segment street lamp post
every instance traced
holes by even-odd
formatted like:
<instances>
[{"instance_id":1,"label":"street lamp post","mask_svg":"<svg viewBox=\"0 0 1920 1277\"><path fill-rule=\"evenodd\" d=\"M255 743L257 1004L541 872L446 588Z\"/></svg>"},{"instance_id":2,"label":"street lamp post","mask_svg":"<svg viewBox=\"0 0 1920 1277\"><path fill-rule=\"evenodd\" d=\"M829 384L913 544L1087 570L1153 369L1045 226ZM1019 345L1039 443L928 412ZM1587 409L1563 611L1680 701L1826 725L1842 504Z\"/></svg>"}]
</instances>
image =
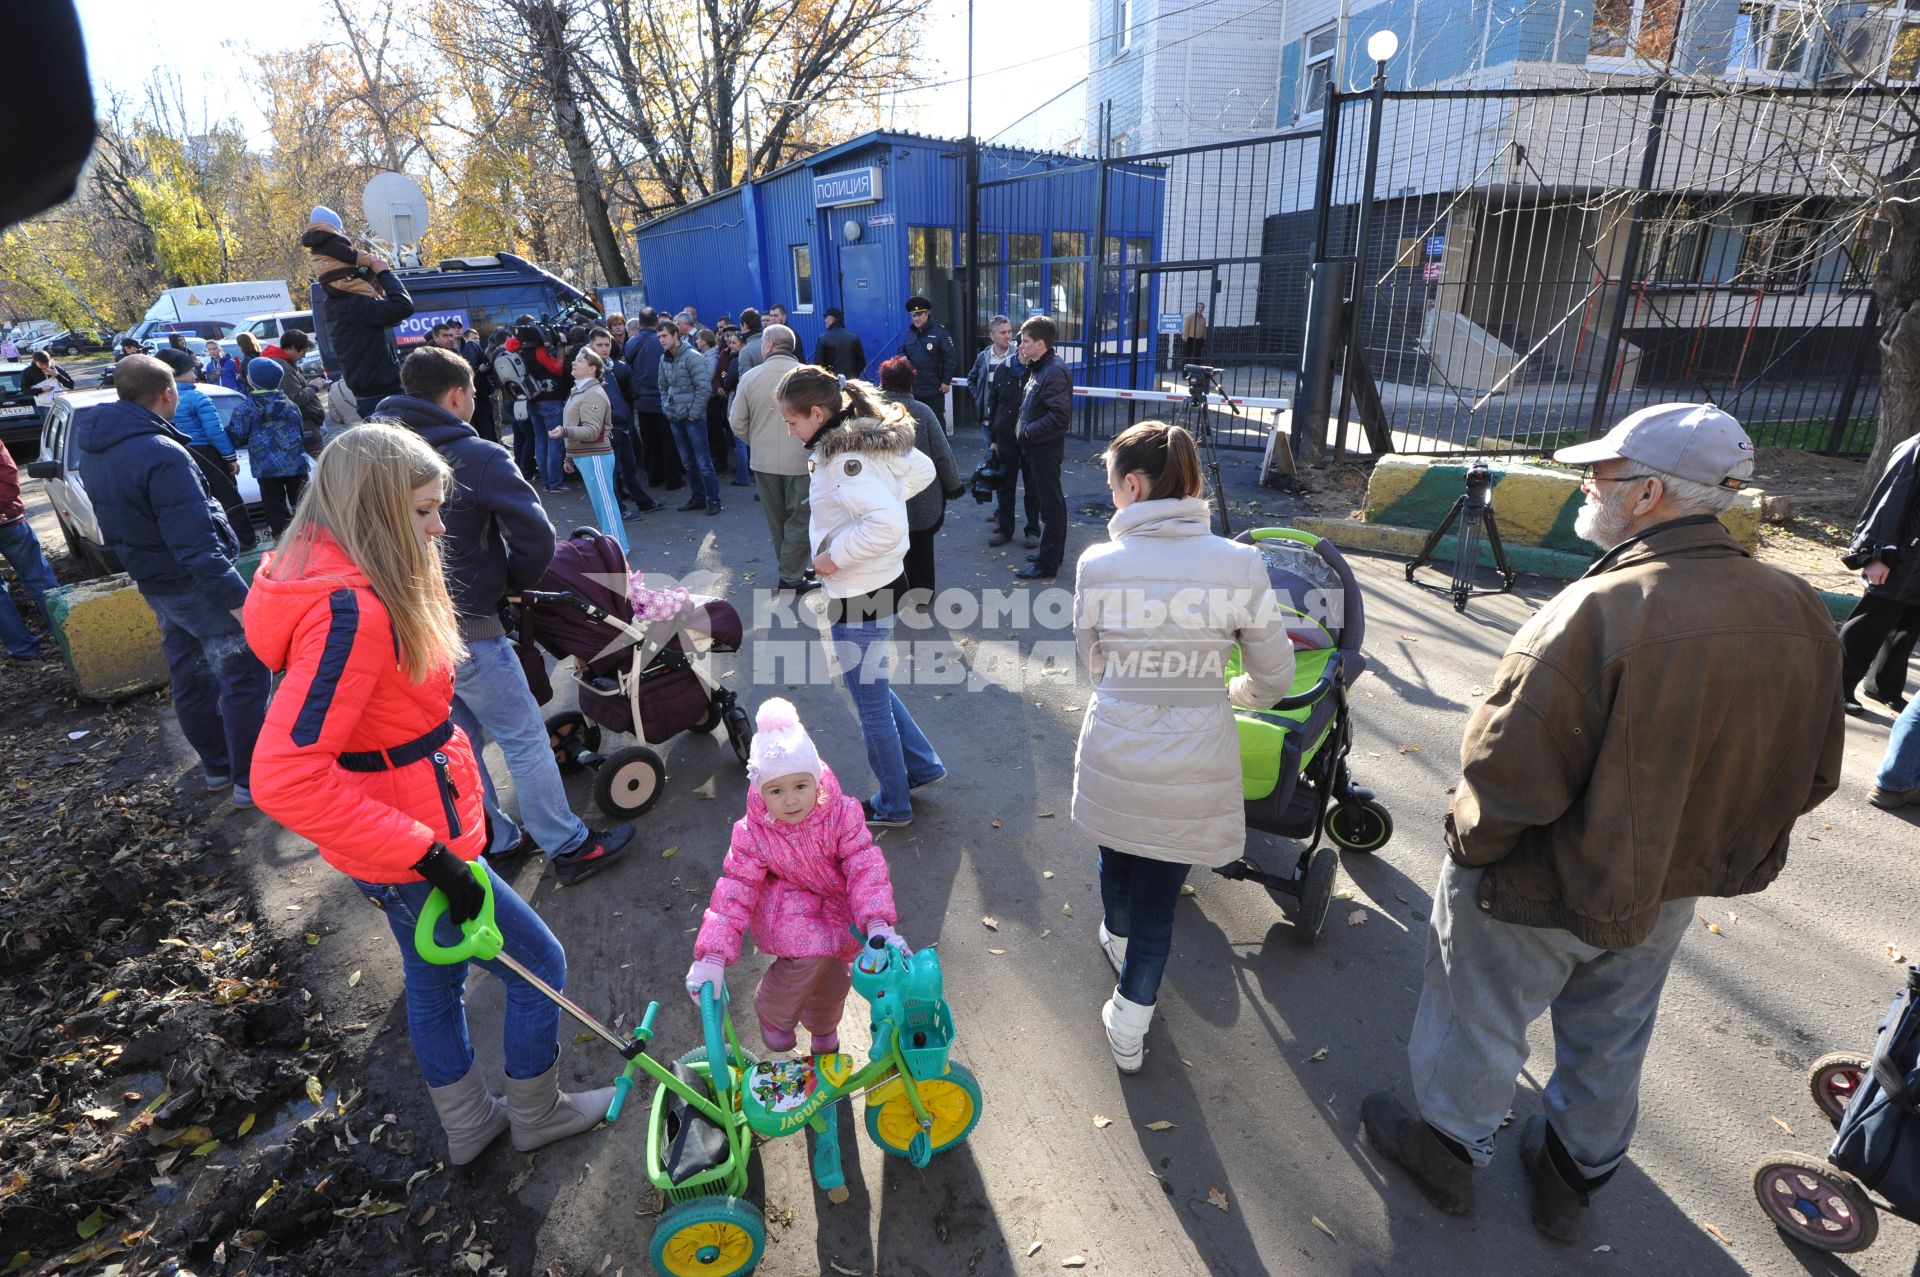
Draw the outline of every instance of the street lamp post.
<instances>
[{"instance_id":1,"label":"street lamp post","mask_svg":"<svg viewBox=\"0 0 1920 1277\"><path fill-rule=\"evenodd\" d=\"M1354 273L1350 288L1348 338L1338 418L1338 450L1345 452L1349 417L1355 377L1365 358L1360 352L1368 263L1367 255L1375 193L1386 84L1386 65L1398 51L1398 36L1389 29L1371 33L1366 42L1366 52L1376 65L1371 87L1369 130L1361 200L1357 219Z\"/></svg>"}]
</instances>

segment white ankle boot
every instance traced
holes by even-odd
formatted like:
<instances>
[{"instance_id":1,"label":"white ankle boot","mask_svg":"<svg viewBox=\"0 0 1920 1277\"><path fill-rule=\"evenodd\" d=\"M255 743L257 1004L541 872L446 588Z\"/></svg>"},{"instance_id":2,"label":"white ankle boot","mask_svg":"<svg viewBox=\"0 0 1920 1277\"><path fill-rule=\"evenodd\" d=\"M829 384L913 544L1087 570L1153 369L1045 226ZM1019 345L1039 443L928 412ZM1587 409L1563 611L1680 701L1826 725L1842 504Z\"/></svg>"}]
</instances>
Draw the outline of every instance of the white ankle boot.
<instances>
[{"instance_id":1,"label":"white ankle boot","mask_svg":"<svg viewBox=\"0 0 1920 1277\"><path fill-rule=\"evenodd\" d=\"M455 1166L469 1164L499 1135L509 1128L509 1112L502 1100L488 1091L476 1065L458 1081L448 1086L429 1089L429 1094L447 1137L449 1148L449 1161Z\"/></svg>"},{"instance_id":2,"label":"white ankle boot","mask_svg":"<svg viewBox=\"0 0 1920 1277\"><path fill-rule=\"evenodd\" d=\"M1116 1064L1121 1072L1130 1074L1140 1072L1145 1052L1144 1037L1150 1025L1154 1010L1153 1004L1137 1004L1123 997L1116 986L1110 1001L1102 1007L1101 1016Z\"/></svg>"},{"instance_id":3,"label":"white ankle boot","mask_svg":"<svg viewBox=\"0 0 1920 1277\"><path fill-rule=\"evenodd\" d=\"M603 1120L614 1094L612 1087L572 1093L561 1092L558 1085L558 1060L546 1072L534 1079L506 1078L506 1105L512 1128L512 1144L517 1151L530 1152L552 1142L588 1130Z\"/></svg>"},{"instance_id":4,"label":"white ankle boot","mask_svg":"<svg viewBox=\"0 0 1920 1277\"><path fill-rule=\"evenodd\" d=\"M1101 947L1117 976L1121 974L1125 961L1128 941L1126 936L1115 936L1110 933L1103 920L1099 927L1099 940Z\"/></svg>"}]
</instances>

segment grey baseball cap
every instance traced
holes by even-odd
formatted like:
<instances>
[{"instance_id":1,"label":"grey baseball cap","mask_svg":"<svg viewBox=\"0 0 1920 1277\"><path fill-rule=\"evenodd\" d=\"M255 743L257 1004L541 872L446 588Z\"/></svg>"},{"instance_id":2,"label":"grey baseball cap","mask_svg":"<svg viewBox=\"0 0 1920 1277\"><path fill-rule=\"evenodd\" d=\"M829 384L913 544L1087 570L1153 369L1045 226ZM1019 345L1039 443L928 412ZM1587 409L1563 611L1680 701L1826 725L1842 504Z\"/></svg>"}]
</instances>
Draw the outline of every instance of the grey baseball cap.
<instances>
[{"instance_id":1,"label":"grey baseball cap","mask_svg":"<svg viewBox=\"0 0 1920 1277\"><path fill-rule=\"evenodd\" d=\"M1556 450L1553 459L1564 464L1585 466L1608 460L1624 459L1694 482L1737 490L1744 487L1751 472L1755 454L1752 441L1735 418L1711 403L1666 403L1642 408L1628 415L1601 439Z\"/></svg>"}]
</instances>

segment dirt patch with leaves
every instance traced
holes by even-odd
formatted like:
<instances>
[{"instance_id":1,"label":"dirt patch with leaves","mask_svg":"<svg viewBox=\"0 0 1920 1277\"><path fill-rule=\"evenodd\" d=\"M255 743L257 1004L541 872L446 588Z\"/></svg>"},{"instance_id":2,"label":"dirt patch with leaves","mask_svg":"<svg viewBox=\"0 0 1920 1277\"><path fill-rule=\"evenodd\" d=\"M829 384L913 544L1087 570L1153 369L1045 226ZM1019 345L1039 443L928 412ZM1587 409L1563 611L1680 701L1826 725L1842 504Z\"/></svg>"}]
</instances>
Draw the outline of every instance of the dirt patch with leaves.
<instances>
[{"instance_id":1,"label":"dirt patch with leaves","mask_svg":"<svg viewBox=\"0 0 1920 1277\"><path fill-rule=\"evenodd\" d=\"M307 945L272 935L259 916L237 854L195 782L182 793L158 726L169 711L164 693L106 707L78 704L59 664L10 666L9 701L24 708L0 735L0 1234L0 1273L507 1273L435 1154L434 1142L370 1100L344 1042L365 1025L335 1026L300 978Z\"/></svg>"}]
</instances>

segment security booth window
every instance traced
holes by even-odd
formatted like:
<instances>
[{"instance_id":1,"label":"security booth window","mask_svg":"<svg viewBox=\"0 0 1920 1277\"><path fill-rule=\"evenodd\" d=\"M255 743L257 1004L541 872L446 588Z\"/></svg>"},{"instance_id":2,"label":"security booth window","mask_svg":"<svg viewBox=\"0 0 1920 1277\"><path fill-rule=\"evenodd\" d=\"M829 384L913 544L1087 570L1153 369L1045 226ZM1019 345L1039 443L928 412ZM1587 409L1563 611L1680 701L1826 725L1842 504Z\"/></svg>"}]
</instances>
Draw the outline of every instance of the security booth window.
<instances>
[{"instance_id":1,"label":"security booth window","mask_svg":"<svg viewBox=\"0 0 1920 1277\"><path fill-rule=\"evenodd\" d=\"M908 230L909 274L910 294L927 297L931 303L934 320L945 323L951 314L954 264L954 232L948 227L909 226Z\"/></svg>"},{"instance_id":2,"label":"security booth window","mask_svg":"<svg viewBox=\"0 0 1920 1277\"><path fill-rule=\"evenodd\" d=\"M980 232L978 236L978 257L979 283L975 320L978 339L983 343L988 340L988 321L1001 310L1002 292L999 264L1001 258L999 237L996 233Z\"/></svg>"},{"instance_id":3,"label":"security booth window","mask_svg":"<svg viewBox=\"0 0 1920 1277\"><path fill-rule=\"evenodd\" d=\"M1300 79L1296 115L1303 117L1319 113L1324 105L1328 85L1332 78L1334 57L1337 49L1337 24L1330 23L1305 35L1303 42L1303 69Z\"/></svg>"},{"instance_id":4,"label":"security booth window","mask_svg":"<svg viewBox=\"0 0 1920 1277\"><path fill-rule=\"evenodd\" d=\"M1054 231L1051 236L1052 262L1050 283L1051 313L1057 322L1059 338L1064 341L1077 341L1083 338L1081 327L1085 301L1087 264L1085 260L1087 236L1084 232Z\"/></svg>"},{"instance_id":5,"label":"security booth window","mask_svg":"<svg viewBox=\"0 0 1920 1277\"><path fill-rule=\"evenodd\" d=\"M811 314L814 308L813 287L810 247L806 245L793 245L790 250L792 262L794 313Z\"/></svg>"},{"instance_id":6,"label":"security booth window","mask_svg":"<svg viewBox=\"0 0 1920 1277\"><path fill-rule=\"evenodd\" d=\"M1017 233L1008 235L1007 295L1009 315L1017 325L1027 317L1045 313L1042 297L1042 235Z\"/></svg>"}]
</instances>

